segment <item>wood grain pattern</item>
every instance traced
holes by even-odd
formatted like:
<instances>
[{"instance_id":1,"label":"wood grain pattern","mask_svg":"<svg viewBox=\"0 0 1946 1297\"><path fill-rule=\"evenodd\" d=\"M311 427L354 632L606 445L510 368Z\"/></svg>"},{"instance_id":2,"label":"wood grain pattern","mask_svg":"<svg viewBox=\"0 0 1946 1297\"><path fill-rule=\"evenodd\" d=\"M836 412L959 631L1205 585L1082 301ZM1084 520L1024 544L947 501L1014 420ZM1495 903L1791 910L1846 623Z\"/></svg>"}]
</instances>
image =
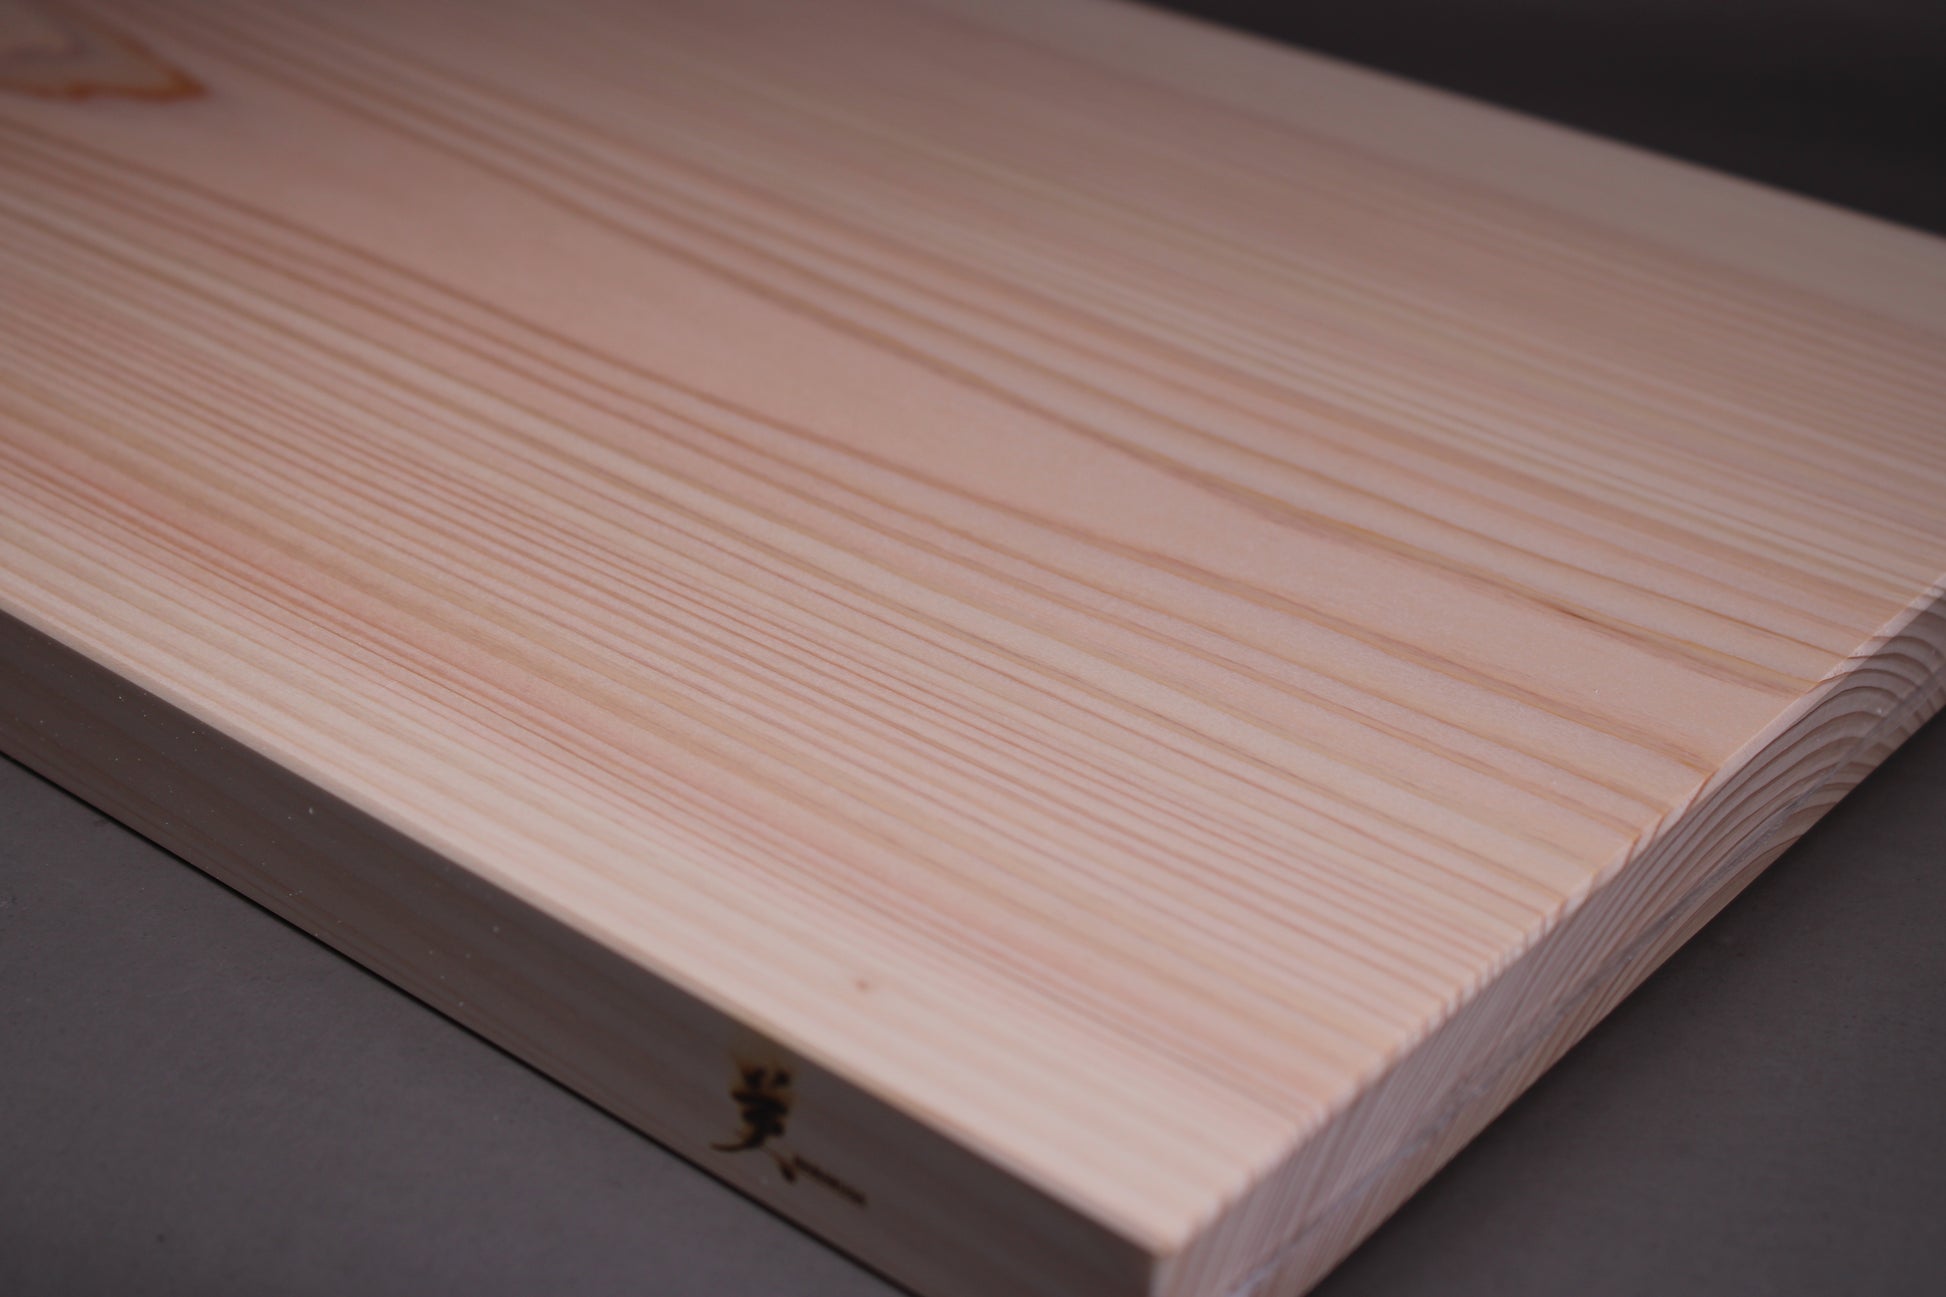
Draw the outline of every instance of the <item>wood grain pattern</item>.
<instances>
[{"instance_id":1,"label":"wood grain pattern","mask_svg":"<svg viewBox=\"0 0 1946 1297\"><path fill-rule=\"evenodd\" d=\"M1946 551L1946 250L1937 240L1152 12L1099 2L543 3L89 3L3 10L0 73L0 744L105 808L923 1292L1189 1296L1298 1293L1942 701Z\"/></svg>"}]
</instances>

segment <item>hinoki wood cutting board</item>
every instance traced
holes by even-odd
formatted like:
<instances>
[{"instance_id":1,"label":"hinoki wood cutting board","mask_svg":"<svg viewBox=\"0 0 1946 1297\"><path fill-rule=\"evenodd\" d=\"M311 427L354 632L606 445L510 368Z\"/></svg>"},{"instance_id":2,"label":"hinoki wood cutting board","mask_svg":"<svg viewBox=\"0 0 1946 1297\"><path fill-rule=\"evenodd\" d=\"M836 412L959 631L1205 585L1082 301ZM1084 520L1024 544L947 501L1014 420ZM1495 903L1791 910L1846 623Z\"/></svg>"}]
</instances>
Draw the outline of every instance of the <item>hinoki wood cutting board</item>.
<instances>
[{"instance_id":1,"label":"hinoki wood cutting board","mask_svg":"<svg viewBox=\"0 0 1946 1297\"><path fill-rule=\"evenodd\" d=\"M1942 701L1946 647L1946 243L1148 10L1088 0L788 3L8 3L0 31L0 746L899 1280L935 1297L1292 1294L1307 1286Z\"/></svg>"}]
</instances>

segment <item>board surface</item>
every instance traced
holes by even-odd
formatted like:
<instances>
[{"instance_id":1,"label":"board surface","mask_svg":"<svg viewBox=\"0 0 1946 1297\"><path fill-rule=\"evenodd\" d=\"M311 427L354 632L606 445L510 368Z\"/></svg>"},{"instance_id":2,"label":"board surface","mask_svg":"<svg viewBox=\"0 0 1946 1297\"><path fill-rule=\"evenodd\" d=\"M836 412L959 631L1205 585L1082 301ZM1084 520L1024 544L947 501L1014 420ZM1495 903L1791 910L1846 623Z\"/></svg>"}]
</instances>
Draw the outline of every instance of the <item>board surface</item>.
<instances>
[{"instance_id":1,"label":"board surface","mask_svg":"<svg viewBox=\"0 0 1946 1297\"><path fill-rule=\"evenodd\" d=\"M997 1278L896 1253L905 1230L971 1231L969 1265L1010 1227L1085 1271L1014 1276L1052 1291L1225 1291L1249 1280L1294 1284L1579 1029L1632 974L1937 702L1940 256L1936 242L1131 10L1072 8L1025 23L892 8L807 25L696 14L454 25L429 6L378 18L145 8L95 24L201 94L8 101L6 410L9 679L48 719L8 743L134 820L380 966L890 1269L947 1291ZM787 1155L744 1149L738 1069L793 1069ZM322 900L290 895L350 862L384 860ZM603 1028L648 1006L661 1015L653 1048ZM147 695L120 711L104 664ZM327 822L240 824L265 806Z\"/></svg>"}]
</instances>

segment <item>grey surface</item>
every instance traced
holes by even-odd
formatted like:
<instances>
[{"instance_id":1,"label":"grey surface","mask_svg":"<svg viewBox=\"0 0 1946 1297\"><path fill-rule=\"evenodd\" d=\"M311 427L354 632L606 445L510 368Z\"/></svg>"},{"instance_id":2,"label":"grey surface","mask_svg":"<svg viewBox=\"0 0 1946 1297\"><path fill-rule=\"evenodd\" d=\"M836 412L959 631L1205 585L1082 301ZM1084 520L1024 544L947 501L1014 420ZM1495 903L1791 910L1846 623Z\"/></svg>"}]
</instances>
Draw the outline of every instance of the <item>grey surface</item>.
<instances>
[{"instance_id":1,"label":"grey surface","mask_svg":"<svg viewBox=\"0 0 1946 1297\"><path fill-rule=\"evenodd\" d=\"M0 763L0 1294L611 1293L867 1297L892 1288L370 975L11 763ZM1946 725L1924 730L1486 1133L1318 1290L1329 1297L1363 1294L1939 1294L1946 1285ZM1227 6L1232 17L1278 34L1936 229L1946 226L1937 124L1946 122L1946 4L1850 6L1802 0L1776 4Z\"/></svg>"}]
</instances>

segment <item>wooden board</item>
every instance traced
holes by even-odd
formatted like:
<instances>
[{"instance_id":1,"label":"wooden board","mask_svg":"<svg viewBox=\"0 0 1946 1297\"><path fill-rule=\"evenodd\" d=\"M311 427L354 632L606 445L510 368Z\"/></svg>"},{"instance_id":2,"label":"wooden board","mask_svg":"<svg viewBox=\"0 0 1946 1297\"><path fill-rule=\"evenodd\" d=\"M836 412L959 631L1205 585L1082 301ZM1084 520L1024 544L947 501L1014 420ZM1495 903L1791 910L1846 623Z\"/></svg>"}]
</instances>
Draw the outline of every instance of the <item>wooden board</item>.
<instances>
[{"instance_id":1,"label":"wooden board","mask_svg":"<svg viewBox=\"0 0 1946 1297\"><path fill-rule=\"evenodd\" d=\"M1299 1292L1941 701L1946 260L1938 241L1143 10L1093 4L411 4L0 8L0 745L863 1258L928 1293L1268 1294Z\"/></svg>"}]
</instances>

